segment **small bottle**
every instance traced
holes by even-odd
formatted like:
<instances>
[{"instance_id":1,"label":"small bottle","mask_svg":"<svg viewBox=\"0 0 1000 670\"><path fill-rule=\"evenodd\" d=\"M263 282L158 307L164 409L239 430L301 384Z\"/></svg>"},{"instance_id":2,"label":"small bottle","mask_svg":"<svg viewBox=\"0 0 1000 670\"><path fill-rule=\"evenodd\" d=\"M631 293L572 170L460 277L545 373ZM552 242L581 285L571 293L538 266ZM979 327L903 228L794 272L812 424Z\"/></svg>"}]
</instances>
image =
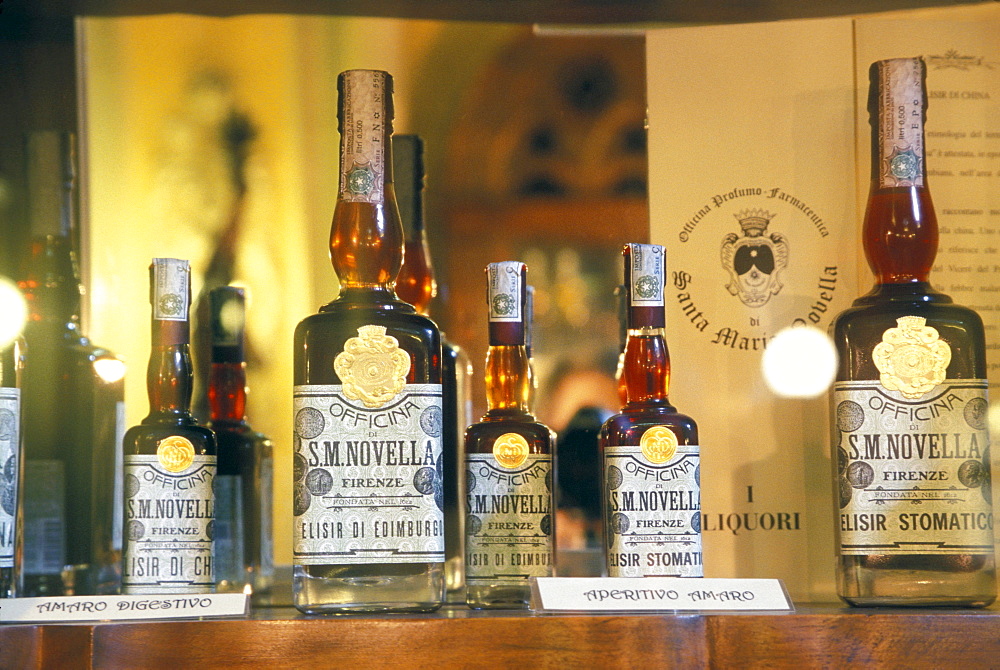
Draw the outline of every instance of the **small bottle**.
<instances>
[{"instance_id":1,"label":"small bottle","mask_svg":"<svg viewBox=\"0 0 1000 670\"><path fill-rule=\"evenodd\" d=\"M875 287L836 318L831 328L840 360L833 392L831 426L837 503L838 595L850 604L861 606L987 606L996 596L984 327L980 316L931 288L928 277L939 245L936 217L927 185L924 140L926 66L920 57L879 61L871 66L868 104L872 129L871 188L862 231L864 253L875 276Z\"/></svg>"},{"instance_id":2,"label":"small bottle","mask_svg":"<svg viewBox=\"0 0 1000 670\"><path fill-rule=\"evenodd\" d=\"M665 249L659 245L629 244L624 247L624 283L627 296L627 335L622 372L626 401L620 413L607 420L601 428L600 443L603 454L605 531L608 575L612 577L703 577L700 506L700 468L697 424L689 417L678 413L669 401L670 361L664 334Z\"/></svg>"},{"instance_id":3,"label":"small bottle","mask_svg":"<svg viewBox=\"0 0 1000 670\"><path fill-rule=\"evenodd\" d=\"M473 373L471 364L464 350L449 340L442 331L442 410L443 422L442 445L444 457L445 577L448 602L464 603L465 516L461 508L460 492L465 490L465 474L464 431L472 422L471 378ZM411 304L421 314L428 316L430 303L438 292L425 231L423 199L424 177L423 143L418 135L395 135L392 140L395 189L401 217L406 233L404 261L396 281L396 293L400 299Z\"/></svg>"},{"instance_id":4,"label":"small bottle","mask_svg":"<svg viewBox=\"0 0 1000 670\"><path fill-rule=\"evenodd\" d=\"M442 382L440 333L433 322L396 297L394 286L402 263L404 239L391 178L392 78L383 71L351 70L339 75L339 122L341 134L340 187L330 235L331 258L341 286L339 297L297 325L294 338L294 407L293 592L295 606L305 613L336 613L435 610L444 598L444 507L442 437Z\"/></svg>"},{"instance_id":5,"label":"small bottle","mask_svg":"<svg viewBox=\"0 0 1000 670\"><path fill-rule=\"evenodd\" d=\"M22 447L20 379L24 361L24 348L23 339L19 337L0 351L0 598L13 598L19 595L21 579L22 502L21 493L23 456Z\"/></svg>"},{"instance_id":6,"label":"small bottle","mask_svg":"<svg viewBox=\"0 0 1000 670\"><path fill-rule=\"evenodd\" d=\"M75 221L75 158L72 134L47 131L30 134L27 141L29 202L32 236L31 250L19 284L30 310L23 336L31 355L26 359L22 389L24 453L24 596L109 594L120 591L122 503L120 445L124 427L124 363L110 351L92 344L82 332L80 319L82 292L73 244Z\"/></svg>"},{"instance_id":7,"label":"small bottle","mask_svg":"<svg viewBox=\"0 0 1000 670\"><path fill-rule=\"evenodd\" d=\"M216 513L214 526L216 583L218 592L251 592L256 597L267 593L273 581L272 509L273 445L266 436L252 429L246 419L247 380L245 356L245 289L224 285L211 290L208 296L211 328L211 357L207 394L210 413L209 428L215 433L218 447L215 486Z\"/></svg>"},{"instance_id":8,"label":"small bottle","mask_svg":"<svg viewBox=\"0 0 1000 670\"><path fill-rule=\"evenodd\" d=\"M215 591L213 543L215 501L213 487L217 463L217 446L214 432L196 423L190 411L193 375L189 346L190 269L187 260L155 258L150 268L152 317L152 348L146 375L150 414L126 433L123 440L124 486L124 514L123 593L128 594L194 594Z\"/></svg>"},{"instance_id":9,"label":"small bottle","mask_svg":"<svg viewBox=\"0 0 1000 670\"><path fill-rule=\"evenodd\" d=\"M530 402L532 381L526 344L526 265L510 261L488 265L489 348L484 366L488 412L465 432L467 475L466 518L466 602L471 609L500 608L527 608L530 601L529 578L552 576L554 568L555 506L555 434L531 414Z\"/></svg>"}]
</instances>

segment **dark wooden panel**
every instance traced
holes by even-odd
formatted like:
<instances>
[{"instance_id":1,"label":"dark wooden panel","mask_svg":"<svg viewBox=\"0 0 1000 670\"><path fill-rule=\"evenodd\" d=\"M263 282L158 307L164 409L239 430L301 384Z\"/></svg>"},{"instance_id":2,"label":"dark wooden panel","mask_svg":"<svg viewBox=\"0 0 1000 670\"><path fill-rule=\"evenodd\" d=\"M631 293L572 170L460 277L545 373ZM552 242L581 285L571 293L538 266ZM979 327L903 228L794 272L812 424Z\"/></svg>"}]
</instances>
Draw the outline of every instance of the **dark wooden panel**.
<instances>
[{"instance_id":1,"label":"dark wooden panel","mask_svg":"<svg viewBox=\"0 0 1000 670\"><path fill-rule=\"evenodd\" d=\"M564 23L699 22L727 23L840 15L963 3L959 0L829 0L825 2L803 2L799 0L760 0L756 2L736 2L729 0L363 0L176 0L32 0L32 12L51 15L131 15L182 12L221 16L257 13L288 13L367 16L453 20L499 21L525 23Z\"/></svg>"}]
</instances>

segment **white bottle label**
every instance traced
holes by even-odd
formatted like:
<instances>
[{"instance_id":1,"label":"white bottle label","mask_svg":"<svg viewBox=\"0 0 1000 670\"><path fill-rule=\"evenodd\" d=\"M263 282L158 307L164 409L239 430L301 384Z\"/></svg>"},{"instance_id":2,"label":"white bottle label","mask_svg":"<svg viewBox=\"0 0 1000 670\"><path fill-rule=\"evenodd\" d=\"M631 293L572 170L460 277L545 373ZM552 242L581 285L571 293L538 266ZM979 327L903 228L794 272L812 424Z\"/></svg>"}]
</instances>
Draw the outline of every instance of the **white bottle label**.
<instances>
[{"instance_id":1,"label":"white bottle label","mask_svg":"<svg viewBox=\"0 0 1000 670\"><path fill-rule=\"evenodd\" d=\"M302 385L294 387L294 441L293 556L297 565L397 563L431 563L444 561L442 406L440 384L403 384L397 392L383 394L371 389L348 389L341 385Z\"/></svg>"},{"instance_id":2,"label":"white bottle label","mask_svg":"<svg viewBox=\"0 0 1000 670\"><path fill-rule=\"evenodd\" d=\"M553 535L555 511L553 507L552 457L548 455L527 455L517 466L505 467L494 454L467 454L466 489L466 579L469 586L526 585L529 578L551 576L553 572Z\"/></svg>"},{"instance_id":3,"label":"white bottle label","mask_svg":"<svg viewBox=\"0 0 1000 670\"><path fill-rule=\"evenodd\" d=\"M388 98L392 94L386 72L366 70L351 70L341 74L341 156L340 199L350 202L362 202L378 204L384 202L385 152L386 124L391 123L387 108Z\"/></svg>"},{"instance_id":4,"label":"white bottle label","mask_svg":"<svg viewBox=\"0 0 1000 670\"><path fill-rule=\"evenodd\" d=\"M986 380L947 380L917 397L907 397L905 385L899 390L890 390L878 381L838 382L834 388L834 441L839 483L839 550L841 555L972 554L993 553L993 522Z\"/></svg>"},{"instance_id":5,"label":"white bottle label","mask_svg":"<svg viewBox=\"0 0 1000 670\"><path fill-rule=\"evenodd\" d=\"M487 268L488 276L488 292L489 322L494 323L510 322L519 323L525 318L522 312L522 296L524 292L523 279L524 264L516 261L506 261L489 264Z\"/></svg>"},{"instance_id":6,"label":"white bottle label","mask_svg":"<svg viewBox=\"0 0 1000 670\"><path fill-rule=\"evenodd\" d=\"M0 387L0 568L13 568L18 478L19 465L18 461L20 426L20 392L18 388Z\"/></svg>"},{"instance_id":7,"label":"white bottle label","mask_svg":"<svg viewBox=\"0 0 1000 670\"><path fill-rule=\"evenodd\" d=\"M125 517L125 545L123 563L123 590L125 594L203 593L212 591L215 586L213 544L215 503L213 489L217 460L215 456L189 455L180 459L167 460L157 455L126 455L124 461Z\"/></svg>"},{"instance_id":8,"label":"white bottle label","mask_svg":"<svg viewBox=\"0 0 1000 670\"><path fill-rule=\"evenodd\" d=\"M879 188L923 186L924 135L923 120L924 94L923 90L924 64L920 58L904 58L879 61L876 66L879 70L876 113L878 133Z\"/></svg>"},{"instance_id":9,"label":"white bottle label","mask_svg":"<svg viewBox=\"0 0 1000 670\"><path fill-rule=\"evenodd\" d=\"M644 445L604 447L604 466L606 505L605 533L608 544L608 573L610 577L671 576L676 577L703 577L701 534L699 446L695 445L680 445L667 427L655 426L646 430L642 437Z\"/></svg>"},{"instance_id":10,"label":"white bottle label","mask_svg":"<svg viewBox=\"0 0 1000 670\"><path fill-rule=\"evenodd\" d=\"M664 247L660 245L630 243L631 283L629 289L630 305L636 307L664 307L665 258Z\"/></svg>"}]
</instances>

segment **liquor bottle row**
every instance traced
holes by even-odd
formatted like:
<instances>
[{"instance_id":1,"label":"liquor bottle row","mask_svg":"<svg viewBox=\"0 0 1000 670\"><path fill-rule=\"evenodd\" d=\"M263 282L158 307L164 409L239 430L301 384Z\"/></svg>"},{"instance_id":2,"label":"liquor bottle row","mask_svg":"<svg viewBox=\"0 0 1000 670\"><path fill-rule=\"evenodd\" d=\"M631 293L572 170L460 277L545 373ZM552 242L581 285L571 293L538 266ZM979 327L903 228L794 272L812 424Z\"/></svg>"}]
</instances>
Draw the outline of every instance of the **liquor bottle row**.
<instances>
[{"instance_id":1,"label":"liquor bottle row","mask_svg":"<svg viewBox=\"0 0 1000 670\"><path fill-rule=\"evenodd\" d=\"M556 448L553 432L534 418L527 267L513 260L486 267L489 346L485 367L488 412L476 423L468 415L469 362L425 314L435 286L423 233L421 144L411 136L392 138L392 77L383 71L353 70L339 75L340 183L330 237L331 260L341 285L339 296L299 323L294 335L293 442L293 600L306 613L428 611L460 598L473 608L527 607L530 578L554 574ZM924 62L918 58L873 63L869 101L872 130L872 185L862 236L877 285L834 321L831 330L840 358L832 395L832 464L837 512L838 593L854 605L987 605L996 597L984 333L979 316L932 289L928 276L937 248L937 228L926 180L923 128L927 101ZM267 573L268 533L261 532L269 505L269 447L244 424L245 380L239 338L223 333L213 347L211 431L192 418L188 339L189 271L184 261L156 259L152 269L153 347L148 374L151 415L124 436L122 455L124 513L116 528L123 535L125 592L164 592L253 582L223 566L238 565L224 543L241 533L256 562L249 570ZM601 489L607 574L617 577L702 576L699 437L697 425L669 402L670 363L665 337L665 249L659 245L629 244L623 249L625 332L617 379L623 408L600 428ZM735 257L748 277L768 274L770 248L750 232ZM4 499L16 500L17 459L6 459ZM0 400L13 415L0 436L16 434L16 395L5 388ZM238 291L219 292L219 323L232 299L242 315ZM405 192L411 233L405 236L395 195ZM225 448L226 428L243 437L240 449ZM10 350L3 370L17 369L17 352ZM237 523L234 508L254 523ZM223 484L230 471L242 477Z\"/></svg>"}]
</instances>

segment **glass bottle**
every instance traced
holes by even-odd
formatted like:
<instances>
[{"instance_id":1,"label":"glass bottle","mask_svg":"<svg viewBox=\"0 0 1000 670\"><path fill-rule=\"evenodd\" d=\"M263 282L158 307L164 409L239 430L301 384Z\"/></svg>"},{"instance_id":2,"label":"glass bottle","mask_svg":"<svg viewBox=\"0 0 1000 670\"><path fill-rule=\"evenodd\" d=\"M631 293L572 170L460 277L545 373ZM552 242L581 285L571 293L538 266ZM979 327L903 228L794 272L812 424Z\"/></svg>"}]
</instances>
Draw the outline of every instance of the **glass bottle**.
<instances>
[{"instance_id":1,"label":"glass bottle","mask_svg":"<svg viewBox=\"0 0 1000 670\"><path fill-rule=\"evenodd\" d=\"M213 482L217 465L217 444L214 432L196 422L190 410L193 381L193 371L189 348L190 268L187 260L155 258L150 268L152 317L152 348L146 375L150 411L140 424L129 429L123 438L124 488L124 517L123 592L127 594L188 594L213 592L215 587L213 554L214 506Z\"/></svg>"},{"instance_id":2,"label":"glass bottle","mask_svg":"<svg viewBox=\"0 0 1000 670\"><path fill-rule=\"evenodd\" d=\"M24 456L24 596L117 594L121 577L121 466L119 446L124 428L124 363L111 352L92 344L82 333L80 320L82 292L72 239L75 224L74 191L75 165L72 134L40 131L28 136L28 174L30 221L33 236L30 253L19 284L30 309L23 335L31 355L26 359L22 389Z\"/></svg>"},{"instance_id":3,"label":"glass bottle","mask_svg":"<svg viewBox=\"0 0 1000 670\"><path fill-rule=\"evenodd\" d=\"M442 445L444 457L445 576L447 601L464 603L465 517L460 505L460 492L465 490L464 431L472 422L471 378L473 373L471 363L463 349L449 340L442 331L442 412L443 422ZM396 293L400 299L411 304L421 314L428 316L430 303L438 292L425 231L423 199L424 178L423 141L417 135L397 135L392 138L394 185L401 217L406 233L404 260L396 282Z\"/></svg>"},{"instance_id":4,"label":"glass bottle","mask_svg":"<svg viewBox=\"0 0 1000 670\"><path fill-rule=\"evenodd\" d=\"M340 296L297 325L294 338L294 408L293 593L295 606L306 614L393 611L429 611L440 607L444 594L444 552L441 354L440 333L433 322L396 297L394 286L403 258L404 239L392 183L391 136L392 132L392 76L382 71L352 70L339 75L339 122L341 134L340 187L330 235L331 258L341 285Z\"/></svg>"},{"instance_id":5,"label":"glass bottle","mask_svg":"<svg viewBox=\"0 0 1000 670\"><path fill-rule=\"evenodd\" d=\"M622 375L626 401L620 413L607 420L601 428L600 443L603 455L605 530L608 575L612 577L641 577L646 576L703 577L700 506L700 468L697 424L689 417L678 413L669 401L670 362L665 337L664 287L665 277L665 250L661 245L629 244L624 247L624 283L627 296L627 332Z\"/></svg>"},{"instance_id":6,"label":"glass bottle","mask_svg":"<svg viewBox=\"0 0 1000 670\"><path fill-rule=\"evenodd\" d=\"M488 412L465 431L467 475L466 520L466 602L470 608L527 608L530 601L529 578L552 576L554 568L555 506L555 434L531 414L530 404L532 381L526 342L526 265L510 261L488 265L489 348L484 369Z\"/></svg>"},{"instance_id":7,"label":"glass bottle","mask_svg":"<svg viewBox=\"0 0 1000 670\"><path fill-rule=\"evenodd\" d=\"M870 69L869 109L872 129L872 181L862 234L865 255L875 276L875 287L834 320L832 330L840 361L832 396L835 495L838 500L838 593L848 603L863 606L985 606L996 598L984 329L979 315L931 288L928 277L938 248L937 222L927 185L923 130L927 100L925 88L926 66L920 57L875 62Z\"/></svg>"},{"instance_id":8,"label":"glass bottle","mask_svg":"<svg viewBox=\"0 0 1000 670\"><path fill-rule=\"evenodd\" d=\"M231 285L213 288L208 294L211 340L211 358L207 393L210 415L209 427L216 435L218 452L215 485L216 512L214 530L216 587L219 592L252 592L255 597L267 593L272 584L274 575L272 533L273 445L266 436L252 429L246 419L247 380L245 352L245 290Z\"/></svg>"},{"instance_id":9,"label":"glass bottle","mask_svg":"<svg viewBox=\"0 0 1000 670\"><path fill-rule=\"evenodd\" d=\"M11 598L20 595L21 583L22 537L22 487L23 459L21 421L21 399L20 384L24 361L24 348L23 339L19 337L0 350L0 598Z\"/></svg>"}]
</instances>

